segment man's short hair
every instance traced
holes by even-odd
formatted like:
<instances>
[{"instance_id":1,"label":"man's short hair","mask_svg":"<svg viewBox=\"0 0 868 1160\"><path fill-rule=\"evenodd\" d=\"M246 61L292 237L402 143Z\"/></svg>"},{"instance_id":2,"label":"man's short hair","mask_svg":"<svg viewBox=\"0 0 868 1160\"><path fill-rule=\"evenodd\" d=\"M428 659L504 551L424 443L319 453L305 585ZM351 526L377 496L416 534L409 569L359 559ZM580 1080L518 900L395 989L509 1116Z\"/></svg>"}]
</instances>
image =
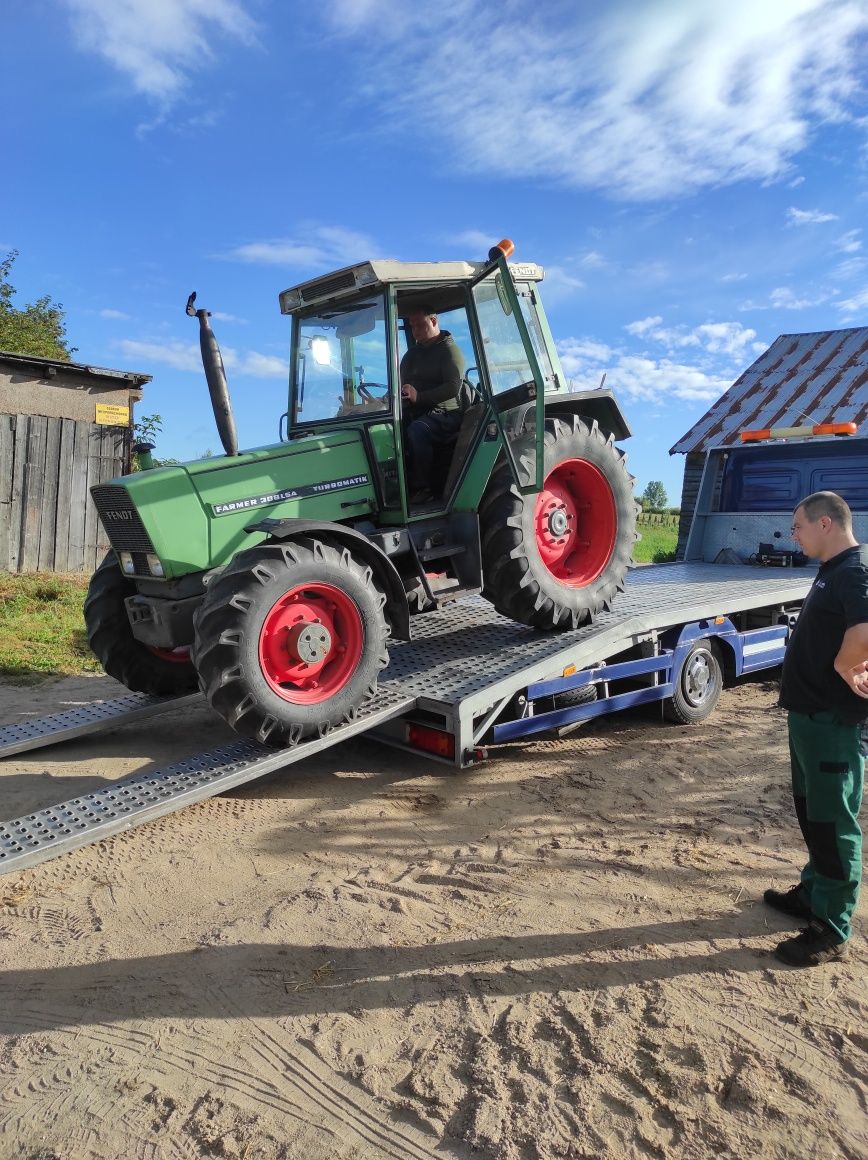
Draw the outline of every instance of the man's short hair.
<instances>
[{"instance_id":1,"label":"man's short hair","mask_svg":"<svg viewBox=\"0 0 868 1160\"><path fill-rule=\"evenodd\" d=\"M808 520L814 523L826 515L833 523L839 525L845 532L852 532L852 513L847 503L836 493L829 491L821 491L811 494L804 499L796 506L803 509Z\"/></svg>"},{"instance_id":2,"label":"man's short hair","mask_svg":"<svg viewBox=\"0 0 868 1160\"><path fill-rule=\"evenodd\" d=\"M430 318L437 318L437 311L431 309L429 305L425 304L414 306L408 311L406 316L408 319L413 316L420 314Z\"/></svg>"}]
</instances>

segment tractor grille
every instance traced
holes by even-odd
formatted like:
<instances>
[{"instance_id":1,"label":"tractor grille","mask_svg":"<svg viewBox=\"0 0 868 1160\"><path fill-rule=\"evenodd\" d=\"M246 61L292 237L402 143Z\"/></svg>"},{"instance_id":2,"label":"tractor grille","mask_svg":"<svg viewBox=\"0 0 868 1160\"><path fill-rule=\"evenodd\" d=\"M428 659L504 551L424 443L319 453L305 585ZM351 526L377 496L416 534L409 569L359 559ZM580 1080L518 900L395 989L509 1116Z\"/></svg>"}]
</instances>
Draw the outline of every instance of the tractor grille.
<instances>
[{"instance_id":1,"label":"tractor grille","mask_svg":"<svg viewBox=\"0 0 868 1160\"><path fill-rule=\"evenodd\" d=\"M117 551L141 552L143 562L145 553L154 553L153 546L131 498L124 488L115 486L96 486L91 489L91 495L112 547Z\"/></svg>"},{"instance_id":2,"label":"tractor grille","mask_svg":"<svg viewBox=\"0 0 868 1160\"><path fill-rule=\"evenodd\" d=\"M302 300L306 302L315 300L338 291L355 287L355 272L351 270L333 277L320 280L313 284L306 287L302 287L300 291Z\"/></svg>"}]
</instances>

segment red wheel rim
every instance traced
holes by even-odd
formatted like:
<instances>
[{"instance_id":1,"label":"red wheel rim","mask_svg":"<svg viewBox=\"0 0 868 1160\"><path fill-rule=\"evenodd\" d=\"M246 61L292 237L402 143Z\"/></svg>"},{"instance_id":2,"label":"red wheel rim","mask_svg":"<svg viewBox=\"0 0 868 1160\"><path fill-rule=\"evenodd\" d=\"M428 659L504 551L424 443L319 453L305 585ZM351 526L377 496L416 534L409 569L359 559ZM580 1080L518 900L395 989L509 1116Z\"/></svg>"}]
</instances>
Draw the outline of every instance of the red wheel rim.
<instances>
[{"instance_id":1,"label":"red wheel rim","mask_svg":"<svg viewBox=\"0 0 868 1160\"><path fill-rule=\"evenodd\" d=\"M600 576L611 558L617 540L617 516L613 492L603 472L594 465L584 460L570 459L560 463L546 477L543 489L537 498L534 516L536 542L542 562L554 578L563 584L572 587L586 586Z\"/></svg>"},{"instance_id":2,"label":"red wheel rim","mask_svg":"<svg viewBox=\"0 0 868 1160\"><path fill-rule=\"evenodd\" d=\"M327 700L344 687L356 669L363 653L364 633L361 616L355 602L340 588L323 582L293 587L275 603L266 616L259 638L259 658L262 673L271 689L285 700L298 704L316 704Z\"/></svg>"},{"instance_id":3,"label":"red wheel rim","mask_svg":"<svg viewBox=\"0 0 868 1160\"><path fill-rule=\"evenodd\" d=\"M164 648L153 646L146 646L149 652L160 659L177 664L190 664L190 646L180 646L174 649Z\"/></svg>"}]
</instances>

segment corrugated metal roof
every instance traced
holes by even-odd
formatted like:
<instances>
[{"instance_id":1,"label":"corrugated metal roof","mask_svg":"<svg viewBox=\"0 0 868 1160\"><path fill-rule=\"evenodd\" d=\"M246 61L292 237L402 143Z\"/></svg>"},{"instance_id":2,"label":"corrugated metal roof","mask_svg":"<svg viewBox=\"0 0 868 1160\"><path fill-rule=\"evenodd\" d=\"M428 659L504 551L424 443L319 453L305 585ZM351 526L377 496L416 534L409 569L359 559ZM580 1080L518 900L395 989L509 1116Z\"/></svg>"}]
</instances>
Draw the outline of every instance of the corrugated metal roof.
<instances>
[{"instance_id":1,"label":"corrugated metal roof","mask_svg":"<svg viewBox=\"0 0 868 1160\"><path fill-rule=\"evenodd\" d=\"M27 365L43 371L48 370L52 373L57 371L101 378L119 378L128 380L137 387L152 381L152 375L139 372L118 370L86 364L82 364L37 356L25 355L14 352L0 351L0 365L19 366Z\"/></svg>"},{"instance_id":2,"label":"corrugated metal roof","mask_svg":"<svg viewBox=\"0 0 868 1160\"><path fill-rule=\"evenodd\" d=\"M849 329L780 336L712 406L709 410L670 450L670 454L704 451L711 447L738 444L740 431L803 424L854 421L860 426L860 434L867 433L863 427L868 421L868 326Z\"/></svg>"}]
</instances>

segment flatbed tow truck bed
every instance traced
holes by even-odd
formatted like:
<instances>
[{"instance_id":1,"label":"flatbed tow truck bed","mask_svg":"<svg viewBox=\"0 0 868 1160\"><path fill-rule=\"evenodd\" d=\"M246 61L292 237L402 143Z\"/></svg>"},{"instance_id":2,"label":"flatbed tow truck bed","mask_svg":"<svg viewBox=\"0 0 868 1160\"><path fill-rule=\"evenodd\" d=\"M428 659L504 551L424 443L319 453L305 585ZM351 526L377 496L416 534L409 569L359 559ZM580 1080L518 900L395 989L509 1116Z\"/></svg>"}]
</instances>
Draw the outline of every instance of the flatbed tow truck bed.
<instances>
[{"instance_id":1,"label":"flatbed tow truck bed","mask_svg":"<svg viewBox=\"0 0 868 1160\"><path fill-rule=\"evenodd\" d=\"M481 598L462 601L413 620L414 640L391 643L389 667L382 673L376 696L348 721L320 736L304 739L278 751L242 739L159 770L123 779L103 789L0 825L0 873L10 873L142 824L290 765L360 733L462 767L485 757L484 743L526 736L636 704L671 698L683 658L698 638L717 637L732 654L735 675L772 666L780 662L788 629L784 624L742 629L732 620L760 609L797 609L816 575L813 569L765 569L756 567L689 563L654 565L631 571L626 592L592 624L569 633L541 634L501 617ZM189 698L158 698L132 695L35 721L0 728L0 759L175 708ZM557 707L557 696L593 683L603 695L591 703ZM628 691L611 694L611 681L629 683ZM644 655L624 661L617 659L632 651Z\"/></svg>"}]
</instances>

